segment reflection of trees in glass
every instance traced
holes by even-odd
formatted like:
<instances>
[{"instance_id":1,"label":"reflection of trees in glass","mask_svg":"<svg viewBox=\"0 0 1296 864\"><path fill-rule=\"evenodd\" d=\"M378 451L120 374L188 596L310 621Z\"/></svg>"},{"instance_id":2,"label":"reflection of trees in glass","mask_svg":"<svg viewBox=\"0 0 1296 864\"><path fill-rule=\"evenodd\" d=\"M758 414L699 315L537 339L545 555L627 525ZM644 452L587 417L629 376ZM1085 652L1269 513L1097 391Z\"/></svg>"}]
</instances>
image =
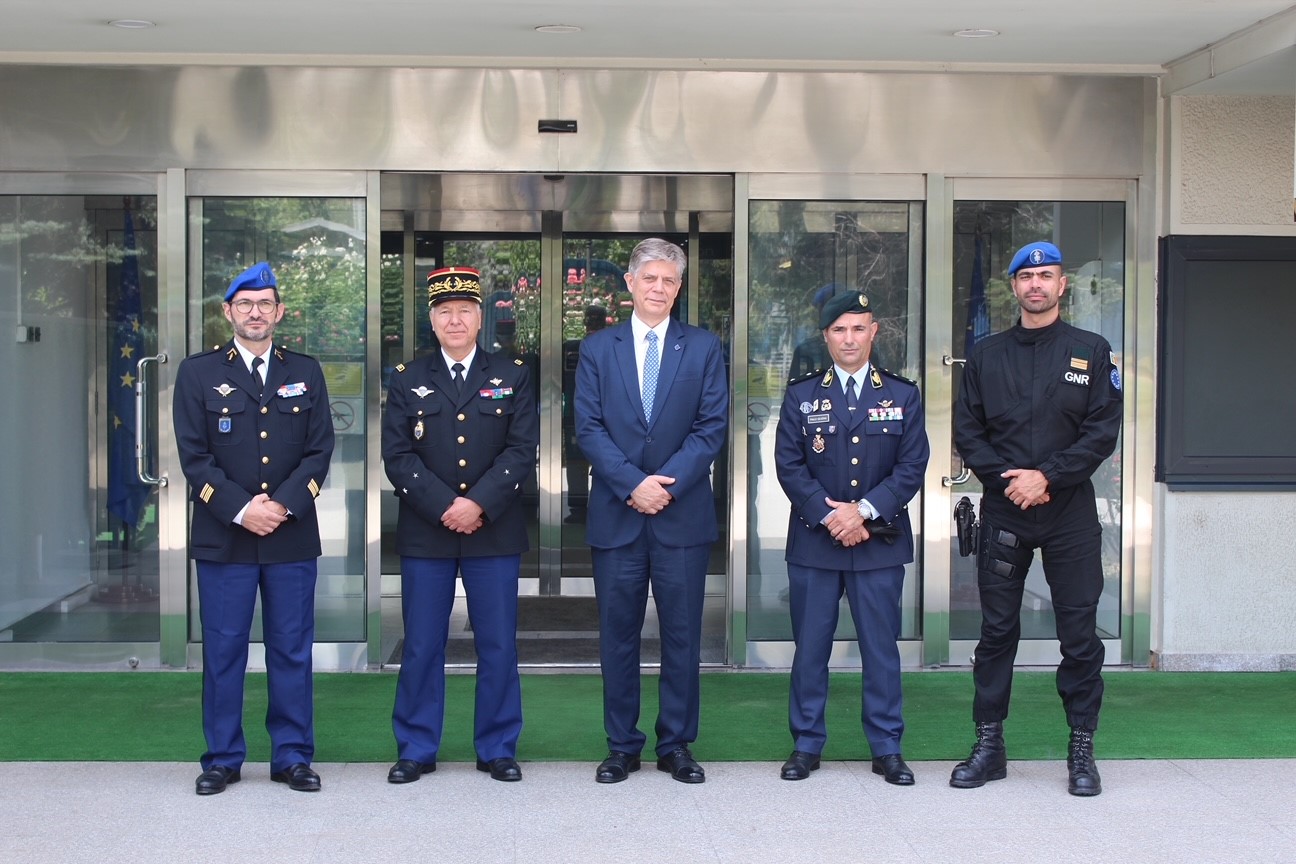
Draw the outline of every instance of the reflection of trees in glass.
<instances>
[{"instance_id":1,"label":"reflection of trees in glass","mask_svg":"<svg viewBox=\"0 0 1296 864\"><path fill-rule=\"evenodd\" d=\"M867 295L880 327L874 353L879 363L903 372L909 330L908 204L801 201L752 202L750 243L751 259L749 352L754 366L763 366L770 382L784 379L792 369L793 354L799 345L816 349L816 358L823 361L818 313L827 298L842 291L859 291Z\"/></svg>"},{"instance_id":2,"label":"reflection of trees in glass","mask_svg":"<svg viewBox=\"0 0 1296 864\"><path fill-rule=\"evenodd\" d=\"M286 313L277 330L276 341L292 349L332 359L363 360L365 339L365 234L363 202L352 199L323 198L203 199L203 303L204 345L223 344L231 332L220 307L230 279L258 260L267 260L275 272Z\"/></svg>"}]
</instances>

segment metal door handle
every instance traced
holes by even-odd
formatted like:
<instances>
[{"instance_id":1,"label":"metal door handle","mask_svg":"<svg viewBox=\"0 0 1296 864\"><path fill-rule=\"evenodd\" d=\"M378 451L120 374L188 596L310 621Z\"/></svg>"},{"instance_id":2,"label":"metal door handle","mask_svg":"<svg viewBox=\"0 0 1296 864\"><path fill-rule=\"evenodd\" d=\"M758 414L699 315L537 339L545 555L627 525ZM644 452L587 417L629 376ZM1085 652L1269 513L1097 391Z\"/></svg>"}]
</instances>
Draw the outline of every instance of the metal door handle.
<instances>
[{"instance_id":1,"label":"metal door handle","mask_svg":"<svg viewBox=\"0 0 1296 864\"><path fill-rule=\"evenodd\" d=\"M146 407L146 377L144 371L145 365L151 363L166 363L168 359L167 353L160 353L154 356L142 357L137 363L137 372L135 386L135 450L137 474L141 482L163 488L169 484L166 476L153 476L148 473L148 455L146 451L147 432L146 425L147 412Z\"/></svg>"},{"instance_id":2,"label":"metal door handle","mask_svg":"<svg viewBox=\"0 0 1296 864\"><path fill-rule=\"evenodd\" d=\"M947 354L942 356L942 361L943 365L951 367L955 365L964 365L967 361L963 358L956 358Z\"/></svg>"},{"instance_id":3,"label":"metal door handle","mask_svg":"<svg viewBox=\"0 0 1296 864\"><path fill-rule=\"evenodd\" d=\"M970 480L972 475L970 470L965 465L960 474L955 477L943 476L942 481L943 486L947 488L966 483Z\"/></svg>"}]
</instances>

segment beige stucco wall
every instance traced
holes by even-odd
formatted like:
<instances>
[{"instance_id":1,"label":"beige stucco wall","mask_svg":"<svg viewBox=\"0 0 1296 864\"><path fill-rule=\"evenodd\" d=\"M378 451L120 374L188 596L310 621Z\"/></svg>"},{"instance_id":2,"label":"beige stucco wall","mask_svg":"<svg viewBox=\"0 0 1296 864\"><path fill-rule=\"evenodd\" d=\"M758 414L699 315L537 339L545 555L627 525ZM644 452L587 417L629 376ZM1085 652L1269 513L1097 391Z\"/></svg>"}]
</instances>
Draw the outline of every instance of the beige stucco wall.
<instances>
[{"instance_id":1,"label":"beige stucco wall","mask_svg":"<svg viewBox=\"0 0 1296 864\"><path fill-rule=\"evenodd\" d=\"M1160 486L1154 571L1152 648L1157 666L1164 669L1296 669L1296 492L1174 491ZM1174 96L1169 107L1169 199L1162 233L1296 235L1292 209L1296 96Z\"/></svg>"}]
</instances>

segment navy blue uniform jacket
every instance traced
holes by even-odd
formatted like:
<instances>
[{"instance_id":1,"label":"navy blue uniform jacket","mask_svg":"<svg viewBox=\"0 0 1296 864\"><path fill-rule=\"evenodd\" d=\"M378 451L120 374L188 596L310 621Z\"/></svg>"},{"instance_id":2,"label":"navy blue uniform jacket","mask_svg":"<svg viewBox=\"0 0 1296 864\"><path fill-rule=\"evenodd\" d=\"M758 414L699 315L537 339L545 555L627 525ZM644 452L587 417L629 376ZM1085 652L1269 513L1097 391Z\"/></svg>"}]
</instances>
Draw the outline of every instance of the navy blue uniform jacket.
<instances>
[{"instance_id":1,"label":"navy blue uniform jacket","mask_svg":"<svg viewBox=\"0 0 1296 864\"><path fill-rule=\"evenodd\" d=\"M397 554L428 558L480 557L519 554L528 549L526 522L520 498L520 484L535 471L539 429L533 385L526 363L478 349L458 398L440 350L398 367L391 378L383 422L382 447L385 470L400 500L396 539ZM484 509L483 526L471 534L461 534L442 525L441 516L459 495L470 499Z\"/></svg>"},{"instance_id":2,"label":"navy blue uniform jacket","mask_svg":"<svg viewBox=\"0 0 1296 864\"><path fill-rule=\"evenodd\" d=\"M920 490L930 453L919 390L914 383L874 366L860 394L854 418L848 410L841 384L831 368L791 382L786 390L776 434L776 468L778 478L791 503L786 559L790 563L830 570L859 571L905 564L913 560L913 536L906 505ZM820 522L831 511L824 498L840 502L867 499L879 512L881 518L902 528L903 536L890 543L874 538L849 548L834 544L832 536Z\"/></svg>"},{"instance_id":3,"label":"navy blue uniform jacket","mask_svg":"<svg viewBox=\"0 0 1296 864\"><path fill-rule=\"evenodd\" d=\"M671 319L661 351L661 364L651 424L644 417L632 328L629 321L588 336L582 343L576 375L575 414L577 442L592 468L587 535L591 547L607 549L626 546L638 538L651 518L656 541L673 548L713 543L719 536L709 472L727 437L728 387L721 344L713 333ZM673 476L675 483L664 488L674 499L664 510L649 517L625 504L636 487L649 475Z\"/></svg>"},{"instance_id":4,"label":"navy blue uniform jacket","mask_svg":"<svg viewBox=\"0 0 1296 864\"><path fill-rule=\"evenodd\" d=\"M319 363L311 357L275 346L263 394L231 341L226 346L187 357L178 368L173 407L174 425L183 473L188 481L193 505L190 552L193 559L226 563L282 563L319 557L321 550L315 501L326 478L334 445L334 435L325 381ZM290 511L290 519L269 535L262 538L231 521L261 491Z\"/></svg>"}]
</instances>

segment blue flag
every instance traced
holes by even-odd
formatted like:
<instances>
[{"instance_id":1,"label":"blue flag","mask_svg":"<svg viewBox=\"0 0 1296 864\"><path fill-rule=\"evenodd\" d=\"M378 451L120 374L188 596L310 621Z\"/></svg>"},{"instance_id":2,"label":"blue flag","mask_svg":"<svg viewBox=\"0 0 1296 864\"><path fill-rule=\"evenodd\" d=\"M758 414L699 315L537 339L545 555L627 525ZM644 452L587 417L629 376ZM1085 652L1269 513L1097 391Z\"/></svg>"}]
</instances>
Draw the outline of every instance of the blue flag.
<instances>
[{"instance_id":1,"label":"blue flag","mask_svg":"<svg viewBox=\"0 0 1296 864\"><path fill-rule=\"evenodd\" d=\"M976 342L990 333L989 315L986 300L986 286L984 276L983 251L982 236L978 230L974 238L975 249L972 275L971 275L964 349L962 355L965 359L969 357Z\"/></svg>"},{"instance_id":2,"label":"blue flag","mask_svg":"<svg viewBox=\"0 0 1296 864\"><path fill-rule=\"evenodd\" d=\"M135 388L138 360L143 353L142 306L138 258L132 215L126 210L120 278L112 323L108 381L108 435L110 447L108 471L108 509L131 528L137 528L150 490L137 476L135 454Z\"/></svg>"}]
</instances>

